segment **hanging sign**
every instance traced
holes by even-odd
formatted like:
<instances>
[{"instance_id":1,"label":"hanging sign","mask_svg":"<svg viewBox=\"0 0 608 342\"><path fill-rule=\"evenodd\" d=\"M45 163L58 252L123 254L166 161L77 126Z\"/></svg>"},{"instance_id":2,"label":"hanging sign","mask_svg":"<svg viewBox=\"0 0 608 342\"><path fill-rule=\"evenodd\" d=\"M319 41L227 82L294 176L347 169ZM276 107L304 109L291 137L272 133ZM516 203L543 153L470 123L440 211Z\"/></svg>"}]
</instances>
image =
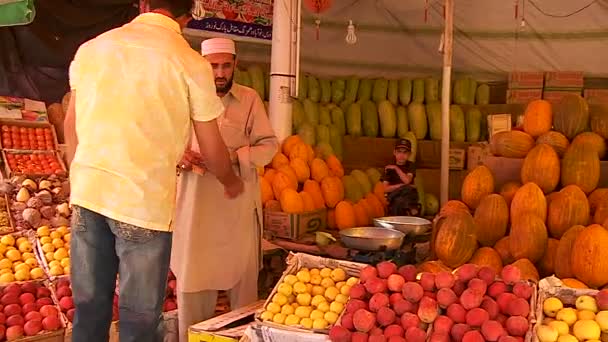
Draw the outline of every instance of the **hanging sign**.
<instances>
[{"instance_id":1,"label":"hanging sign","mask_svg":"<svg viewBox=\"0 0 608 342\"><path fill-rule=\"evenodd\" d=\"M195 0L201 2L205 11L204 18L200 20L193 20L188 24L188 28L222 33L247 37L270 40L272 39L272 26L273 0Z\"/></svg>"}]
</instances>

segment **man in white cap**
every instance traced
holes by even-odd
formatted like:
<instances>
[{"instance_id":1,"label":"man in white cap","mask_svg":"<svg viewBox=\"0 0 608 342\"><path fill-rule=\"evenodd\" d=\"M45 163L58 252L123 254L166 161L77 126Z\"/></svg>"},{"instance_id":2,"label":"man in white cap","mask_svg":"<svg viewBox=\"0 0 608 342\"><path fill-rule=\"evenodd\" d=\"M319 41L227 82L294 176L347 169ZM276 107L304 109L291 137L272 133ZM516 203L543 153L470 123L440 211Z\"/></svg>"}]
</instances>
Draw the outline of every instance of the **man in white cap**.
<instances>
[{"instance_id":1,"label":"man in white cap","mask_svg":"<svg viewBox=\"0 0 608 342\"><path fill-rule=\"evenodd\" d=\"M202 44L202 53L210 63L213 70L217 95L221 98L226 110L218 119L219 128L230 154L234 169L245 182L245 190L242 196L233 200L224 199L222 186L214 175L206 173L201 169L197 172L190 172L192 167L204 169L205 155L199 155L199 149L194 139L184 162L186 172L182 173L178 187L178 203L171 261L171 268L177 277L179 334L181 341L187 341L187 329L191 325L207 319L214 315L219 290L229 290L232 310L257 301L257 282L260 263L262 215L257 168L268 164L277 151L279 144L270 124L262 100L253 89L234 83L233 78L237 63L234 41L222 38L206 39Z\"/></svg>"}]
</instances>

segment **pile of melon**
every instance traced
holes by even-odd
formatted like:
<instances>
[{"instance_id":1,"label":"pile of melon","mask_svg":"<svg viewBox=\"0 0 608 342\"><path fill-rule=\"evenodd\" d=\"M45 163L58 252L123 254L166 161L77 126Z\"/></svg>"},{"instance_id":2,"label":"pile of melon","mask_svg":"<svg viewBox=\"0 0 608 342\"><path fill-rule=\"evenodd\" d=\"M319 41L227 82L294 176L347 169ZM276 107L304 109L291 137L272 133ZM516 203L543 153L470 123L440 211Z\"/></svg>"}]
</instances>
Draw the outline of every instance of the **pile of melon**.
<instances>
[{"instance_id":1,"label":"pile of melon","mask_svg":"<svg viewBox=\"0 0 608 342\"><path fill-rule=\"evenodd\" d=\"M564 136L576 137L564 149L561 159L556 147L547 143L536 143L525 155L521 172L521 182L511 182L496 190L492 173L486 166L480 166L470 172L464 180L461 193L462 201L450 201L442 209L438 217L434 243L435 253L442 262L451 267L456 267L467 262L492 266L498 269L507 264L514 264L530 279L534 280L554 274L571 286L600 288L608 284L608 188L598 188L600 156L606 151L604 138L594 138L598 133L581 132L577 129ZM547 103L534 101L527 109L523 129L539 137L543 135L538 119L533 126L530 120L533 112L546 115ZM575 124L561 125L554 121L553 125L545 124L545 129L571 127ZM569 120L576 121L577 114L574 110ZM544 107L543 111L533 109L540 104ZM510 149L503 147L503 152Z\"/></svg>"}]
</instances>

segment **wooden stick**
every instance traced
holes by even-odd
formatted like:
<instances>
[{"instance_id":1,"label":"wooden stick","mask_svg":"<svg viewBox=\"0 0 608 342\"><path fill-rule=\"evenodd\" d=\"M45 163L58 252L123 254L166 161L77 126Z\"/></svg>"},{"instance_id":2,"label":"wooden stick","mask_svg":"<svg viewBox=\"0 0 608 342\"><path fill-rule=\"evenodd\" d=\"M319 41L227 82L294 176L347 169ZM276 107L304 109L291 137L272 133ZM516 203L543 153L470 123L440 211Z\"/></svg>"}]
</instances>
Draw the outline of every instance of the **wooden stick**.
<instances>
[{"instance_id":1,"label":"wooden stick","mask_svg":"<svg viewBox=\"0 0 608 342\"><path fill-rule=\"evenodd\" d=\"M451 86L451 75L453 48L453 24L454 4L453 0L445 0L445 16L443 60L442 98L442 134L441 157L440 201L442 206L448 201L449 191L449 163L450 131L449 119Z\"/></svg>"}]
</instances>

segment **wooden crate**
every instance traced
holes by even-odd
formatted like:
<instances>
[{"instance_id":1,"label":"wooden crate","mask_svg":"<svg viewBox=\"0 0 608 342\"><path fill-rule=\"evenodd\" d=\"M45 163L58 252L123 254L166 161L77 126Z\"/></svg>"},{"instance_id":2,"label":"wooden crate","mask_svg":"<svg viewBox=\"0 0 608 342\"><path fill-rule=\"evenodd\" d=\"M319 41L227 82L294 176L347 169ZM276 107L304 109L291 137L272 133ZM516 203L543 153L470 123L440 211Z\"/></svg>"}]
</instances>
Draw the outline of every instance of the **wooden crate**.
<instances>
[{"instance_id":1,"label":"wooden crate","mask_svg":"<svg viewBox=\"0 0 608 342\"><path fill-rule=\"evenodd\" d=\"M26 121L20 120L0 120L0 127L2 127L2 137L4 137L5 130L5 126L11 128L9 127L28 128L41 128L50 130L53 138L53 148L49 150L50 149L45 149L41 150L37 149L27 149L28 151L32 150L45 151L58 151L59 145L56 131L53 125L47 122ZM19 151L24 149L17 149L10 147L4 146L3 139L0 139L0 145L2 149L11 150L15 150Z\"/></svg>"},{"instance_id":2,"label":"wooden crate","mask_svg":"<svg viewBox=\"0 0 608 342\"><path fill-rule=\"evenodd\" d=\"M52 151L37 151L15 150L2 150L2 158L4 162L5 173L7 177L11 177L21 175L25 175L29 177L47 177L52 174L35 173L31 174L25 174L15 170L12 170L8 163L7 154L34 154L53 155L57 160L62 170L62 174L59 176L63 176L67 175L67 169L62 157L58 152Z\"/></svg>"}]
</instances>

